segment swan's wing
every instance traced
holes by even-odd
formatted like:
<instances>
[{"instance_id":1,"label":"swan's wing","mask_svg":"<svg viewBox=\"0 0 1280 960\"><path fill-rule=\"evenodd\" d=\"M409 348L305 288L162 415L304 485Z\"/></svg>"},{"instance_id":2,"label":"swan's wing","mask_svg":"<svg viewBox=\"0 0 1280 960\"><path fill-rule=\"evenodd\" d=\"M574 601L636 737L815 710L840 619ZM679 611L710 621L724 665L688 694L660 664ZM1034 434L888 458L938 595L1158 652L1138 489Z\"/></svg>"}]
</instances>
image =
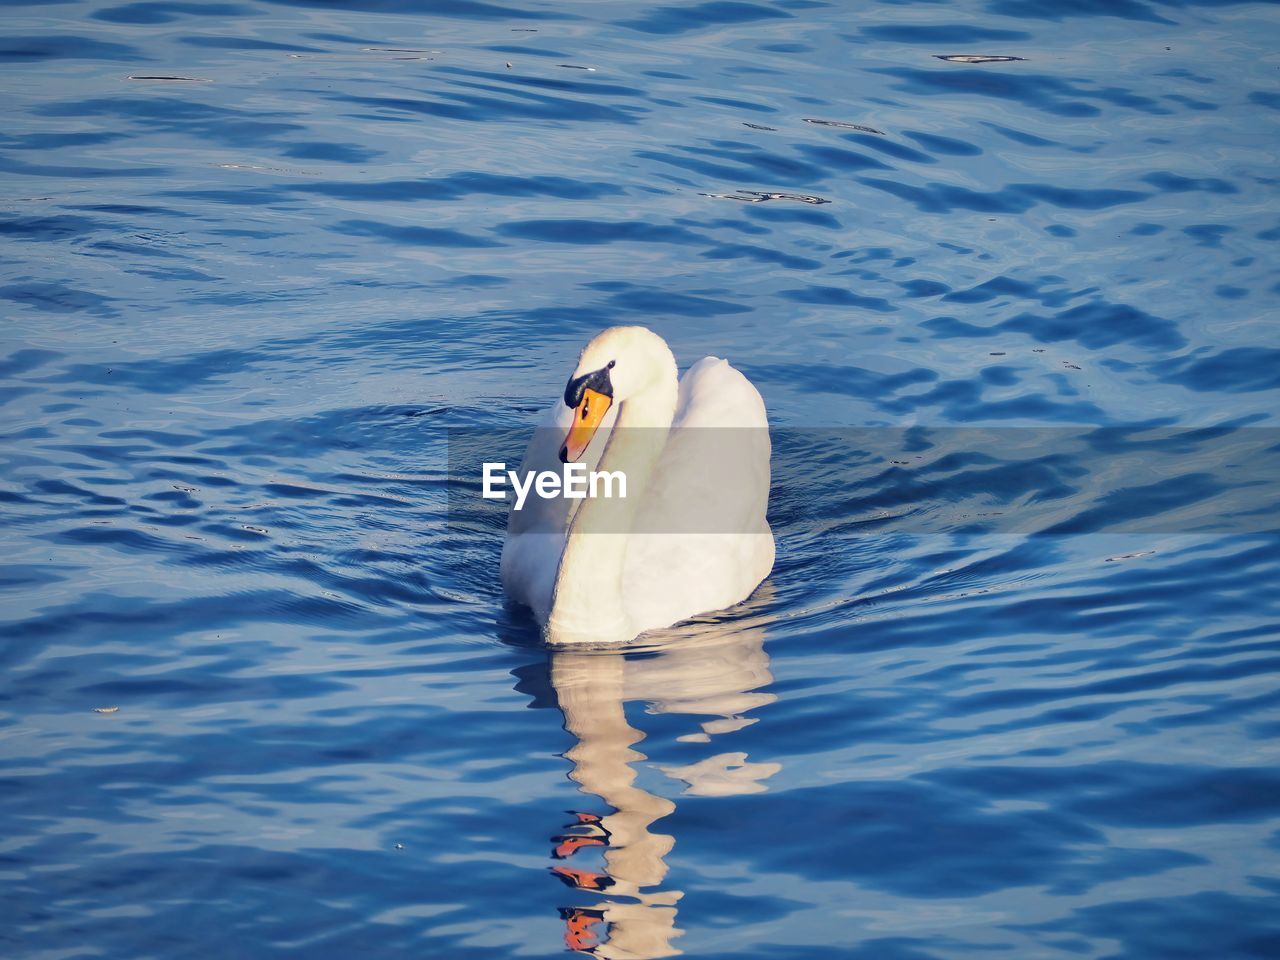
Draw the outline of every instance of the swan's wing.
<instances>
[{"instance_id":1,"label":"swan's wing","mask_svg":"<svg viewBox=\"0 0 1280 960\"><path fill-rule=\"evenodd\" d=\"M573 417L573 410L558 400L543 412L526 447L518 472L522 478L529 473L560 469L559 450ZM508 513L507 538L530 531L563 533L568 525L567 501L563 498L541 498L531 494L525 501L521 510L515 510L514 495Z\"/></svg>"},{"instance_id":2,"label":"swan's wing","mask_svg":"<svg viewBox=\"0 0 1280 960\"><path fill-rule=\"evenodd\" d=\"M760 394L747 378L725 361L711 356L696 363L680 381L677 411L659 464L640 509L628 549L624 594L632 617L646 627L665 625L697 614L730 606L746 598L772 569L775 548L766 518L770 478L770 444L766 411Z\"/></svg>"},{"instance_id":3,"label":"swan's wing","mask_svg":"<svg viewBox=\"0 0 1280 960\"><path fill-rule=\"evenodd\" d=\"M716 357L708 356L694 364L680 380L676 414L673 419L673 428L694 427L727 427L768 429L767 416L763 399L757 389L744 375L725 360Z\"/></svg>"},{"instance_id":4,"label":"swan's wing","mask_svg":"<svg viewBox=\"0 0 1280 960\"><path fill-rule=\"evenodd\" d=\"M708 356L693 366L680 381L678 403L672 426L636 525L637 532L743 533L758 530L764 523L769 489L771 448L766 410L760 394L747 378L724 360Z\"/></svg>"},{"instance_id":5,"label":"swan's wing","mask_svg":"<svg viewBox=\"0 0 1280 960\"><path fill-rule=\"evenodd\" d=\"M508 511L507 528L500 565L501 577L505 592L513 600L531 608L539 621L544 622L549 614L555 576L564 546L569 519L566 502L562 498L544 499L530 494L520 511L515 510L514 495ZM557 434L562 438L574 413L559 400L548 408L540 419L526 448L519 470L522 477L529 472L553 469L559 465Z\"/></svg>"}]
</instances>

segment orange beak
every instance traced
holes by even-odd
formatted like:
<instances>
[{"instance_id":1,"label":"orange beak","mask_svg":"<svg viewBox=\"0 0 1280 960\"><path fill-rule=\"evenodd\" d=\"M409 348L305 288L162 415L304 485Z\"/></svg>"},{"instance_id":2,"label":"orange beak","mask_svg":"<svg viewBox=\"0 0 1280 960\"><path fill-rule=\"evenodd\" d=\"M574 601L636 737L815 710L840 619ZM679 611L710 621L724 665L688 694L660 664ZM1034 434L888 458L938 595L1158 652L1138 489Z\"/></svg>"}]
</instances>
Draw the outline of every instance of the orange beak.
<instances>
[{"instance_id":1,"label":"orange beak","mask_svg":"<svg viewBox=\"0 0 1280 960\"><path fill-rule=\"evenodd\" d=\"M588 388L583 391L582 400L574 410L574 419L560 452L561 462L577 461L589 445L595 433L612 403L612 398Z\"/></svg>"}]
</instances>

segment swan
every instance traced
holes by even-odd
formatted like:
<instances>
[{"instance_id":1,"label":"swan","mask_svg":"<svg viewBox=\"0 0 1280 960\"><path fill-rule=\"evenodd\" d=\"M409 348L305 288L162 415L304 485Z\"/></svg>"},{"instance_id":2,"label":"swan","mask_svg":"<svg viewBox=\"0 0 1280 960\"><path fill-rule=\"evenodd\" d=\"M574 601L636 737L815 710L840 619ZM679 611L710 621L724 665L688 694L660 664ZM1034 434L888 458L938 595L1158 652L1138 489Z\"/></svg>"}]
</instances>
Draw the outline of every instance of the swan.
<instances>
[{"instance_id":1,"label":"swan","mask_svg":"<svg viewBox=\"0 0 1280 960\"><path fill-rule=\"evenodd\" d=\"M766 407L756 387L725 360L706 356L678 378L675 358L663 338L641 326L620 326L602 331L584 347L562 397L551 405L527 447L518 475L561 468L564 463L577 462L599 471L622 471L626 478L625 498L529 498L522 510L510 509L500 569L504 589L511 599L531 609L549 644L613 644L745 601L772 570L776 546L766 518L771 454Z\"/></svg>"}]
</instances>

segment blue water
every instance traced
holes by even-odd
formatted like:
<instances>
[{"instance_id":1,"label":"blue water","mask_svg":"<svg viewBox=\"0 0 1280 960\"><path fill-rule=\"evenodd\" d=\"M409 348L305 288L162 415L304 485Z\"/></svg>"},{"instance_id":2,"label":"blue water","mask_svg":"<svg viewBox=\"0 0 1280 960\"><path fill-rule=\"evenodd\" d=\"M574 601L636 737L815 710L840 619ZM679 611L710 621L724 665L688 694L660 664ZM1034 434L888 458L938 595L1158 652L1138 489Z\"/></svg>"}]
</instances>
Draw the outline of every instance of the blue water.
<instances>
[{"instance_id":1,"label":"blue water","mask_svg":"<svg viewBox=\"0 0 1280 960\"><path fill-rule=\"evenodd\" d=\"M602 957L795 958L1224 958L1280 956L1280 540L1269 523L1213 528L1225 479L1207 480L1202 457L1151 459L1135 428L1270 431L1279 413L1280 8L1225 0L954 0L950 2L410 0L203 1L5 3L0 181L3 555L0 560L0 955L13 958L554 957L573 945ZM771 509L780 555L773 575L746 607L625 653L549 653L496 583L501 531L448 524L447 431L522 430L561 389L582 343L606 324L638 322L664 335L684 365L709 352L728 357L758 384L777 428L992 428L982 451L955 450L947 469L835 459L777 485ZM1070 456L1009 472L989 457L1020 430L1118 428L1089 470L1115 462L1132 476L1101 503L1079 492ZM931 521L918 504L970 503L998 511L1053 507L1034 530ZM940 59L953 54L1024 57L981 65Z\"/></svg>"}]
</instances>

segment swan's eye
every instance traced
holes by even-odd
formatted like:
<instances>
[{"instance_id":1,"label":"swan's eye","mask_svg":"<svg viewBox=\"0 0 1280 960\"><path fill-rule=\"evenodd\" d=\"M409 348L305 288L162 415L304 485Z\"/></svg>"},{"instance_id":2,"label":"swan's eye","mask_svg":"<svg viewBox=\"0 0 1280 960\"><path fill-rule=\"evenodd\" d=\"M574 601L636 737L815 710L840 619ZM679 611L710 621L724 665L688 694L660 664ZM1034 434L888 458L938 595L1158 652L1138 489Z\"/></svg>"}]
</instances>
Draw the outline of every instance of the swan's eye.
<instances>
[{"instance_id":1,"label":"swan's eye","mask_svg":"<svg viewBox=\"0 0 1280 960\"><path fill-rule=\"evenodd\" d=\"M616 362L615 360L610 360L608 364L607 363L607 368L611 369L615 366Z\"/></svg>"},{"instance_id":2,"label":"swan's eye","mask_svg":"<svg viewBox=\"0 0 1280 960\"><path fill-rule=\"evenodd\" d=\"M581 419L586 420L588 415L589 409L589 402L585 398L582 404L581 415Z\"/></svg>"}]
</instances>

